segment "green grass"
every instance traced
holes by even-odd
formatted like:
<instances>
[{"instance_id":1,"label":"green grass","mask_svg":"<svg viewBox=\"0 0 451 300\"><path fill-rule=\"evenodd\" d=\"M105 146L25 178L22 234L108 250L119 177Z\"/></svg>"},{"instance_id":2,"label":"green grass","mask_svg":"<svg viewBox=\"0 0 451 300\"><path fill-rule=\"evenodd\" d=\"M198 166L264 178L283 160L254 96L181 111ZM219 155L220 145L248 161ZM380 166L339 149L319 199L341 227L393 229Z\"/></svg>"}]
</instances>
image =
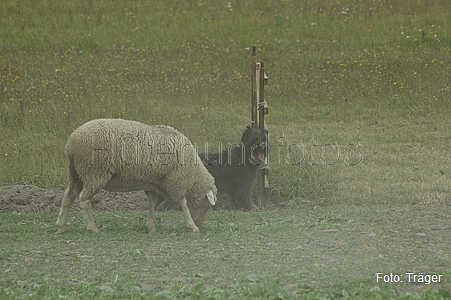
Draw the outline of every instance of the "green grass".
<instances>
[{"instance_id":1,"label":"green grass","mask_svg":"<svg viewBox=\"0 0 451 300\"><path fill-rule=\"evenodd\" d=\"M271 200L283 203L297 198L322 203L339 203L345 200L351 203L440 203L446 200L447 170L441 166L449 164L447 135L450 92L448 61L451 55L448 18L451 8L448 2L366 1L356 5L354 1L264 2L259 1L210 3L196 1L155 3L144 1L93 4L88 1L60 2L23 2L7 1L0 4L1 24L4 35L0 43L1 78L0 119L2 130L0 183L27 182L43 187L66 184L66 163L63 151L66 138L76 127L89 120L102 117L120 117L152 124L169 124L183 132L202 149L205 142L215 145L220 142L226 145L237 142L244 127L249 123L250 67L250 47L256 44L259 58L265 61L270 81L266 94L270 109L268 120L273 146L281 144L271 155ZM361 155L364 159L356 166L351 166ZM304 156L299 166L292 166Z\"/></svg>"},{"instance_id":2,"label":"green grass","mask_svg":"<svg viewBox=\"0 0 451 300\"><path fill-rule=\"evenodd\" d=\"M205 141L212 145L237 143L244 127L249 124L250 80L250 48L256 44L258 58L264 62L270 80L265 95L270 108L267 118L272 146L270 161L270 206L275 207L298 207L308 203L315 205L443 205L449 203L449 136L451 105L450 67L451 53L450 23L451 5L448 1L367 0L321 1L186 1L18 1L4 0L0 5L0 185L21 182L47 187L66 184L66 163L63 146L69 134L80 125L94 118L117 117L135 120L150 124L168 124L183 132L202 149ZM80 289L100 294L109 292L90 285L91 281L80 283ZM133 287L113 285L118 293L139 293ZM198 287L196 293L215 293L214 288ZM56 292L51 285L41 293L47 294ZM172 293L193 293L182 288ZM381 290L368 297L381 298ZM109 279L104 287L110 287L115 279ZM121 237L127 237L126 231L119 230ZM218 224L221 230L234 230ZM250 287L238 286L247 291Z\"/></svg>"},{"instance_id":3,"label":"green grass","mask_svg":"<svg viewBox=\"0 0 451 300\"><path fill-rule=\"evenodd\" d=\"M423 293L418 296L413 296L407 293L400 294L396 294L389 285L382 288L375 287L369 290L360 288L350 291L344 290L340 292L319 291L314 289L308 288L300 289L298 292L292 293L285 290L272 280L262 279L263 285L252 286L237 284L228 291L217 288L208 288L200 284L190 288L178 286L173 287L170 291L164 291L154 294L149 294L143 293L139 287L131 284L122 285L118 284L102 284L80 285L81 293L71 291L70 288L50 288L44 284L20 299L57 299L63 297L66 299L78 299L82 298L95 299L334 299L338 298L345 299L387 299L397 297L397 299L445 299L449 298L449 292L442 290L425 289ZM0 294L5 299L11 299L16 296L14 291L3 290Z\"/></svg>"},{"instance_id":4,"label":"green grass","mask_svg":"<svg viewBox=\"0 0 451 300\"><path fill-rule=\"evenodd\" d=\"M191 297L195 299L265 298L282 299L310 298L382 299L387 295L401 299L440 299L440 295L449 295L450 283L449 260L447 231L444 227L449 215L449 209L434 206L391 209L385 206L355 207L344 205L317 207L306 204L291 209L249 213L223 210L212 211L198 235L186 230L181 212L157 213L157 233L149 235L145 233L145 212L96 212L95 217L101 233L96 235L86 232L80 212L71 213L67 235L57 235L55 226L56 214L33 214L3 213L0 225L3 246L0 252L0 266L4 273L0 281L1 295L8 299L34 298L40 294L49 299L61 294L70 298L143 298L158 299ZM406 282L406 272L443 275L441 282L428 285ZM386 284L375 280L376 272L404 274L403 283Z\"/></svg>"}]
</instances>

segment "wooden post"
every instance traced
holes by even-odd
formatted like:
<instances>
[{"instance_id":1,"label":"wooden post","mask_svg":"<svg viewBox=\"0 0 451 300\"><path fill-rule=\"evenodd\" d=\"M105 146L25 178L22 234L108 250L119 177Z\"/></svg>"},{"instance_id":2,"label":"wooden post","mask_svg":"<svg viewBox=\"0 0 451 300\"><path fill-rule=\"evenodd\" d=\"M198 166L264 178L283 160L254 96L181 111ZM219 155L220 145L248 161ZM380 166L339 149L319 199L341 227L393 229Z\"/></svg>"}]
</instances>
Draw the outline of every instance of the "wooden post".
<instances>
[{"instance_id":1,"label":"wooden post","mask_svg":"<svg viewBox=\"0 0 451 300\"><path fill-rule=\"evenodd\" d=\"M264 91L264 77L265 79L264 72L264 62L260 62L260 68L259 89L259 97L258 110L259 114L258 119L258 126L261 130L265 128L264 119L265 110Z\"/></svg>"},{"instance_id":2,"label":"wooden post","mask_svg":"<svg viewBox=\"0 0 451 300\"><path fill-rule=\"evenodd\" d=\"M268 113L268 107L264 99L264 85L267 85L268 79L265 74L264 69L264 62L257 62L256 53L256 46L253 46L252 51L252 90L251 113L251 127L254 128L267 129L267 127L263 116ZM266 191L269 186L267 181L268 169L267 163L269 158L266 158L265 164L259 167L257 175L257 187L256 204L258 208L266 207Z\"/></svg>"},{"instance_id":3,"label":"wooden post","mask_svg":"<svg viewBox=\"0 0 451 300\"><path fill-rule=\"evenodd\" d=\"M251 112L251 127L254 128L257 126L257 77L257 65L256 50L256 46L253 46L252 51L252 91Z\"/></svg>"},{"instance_id":4,"label":"wooden post","mask_svg":"<svg viewBox=\"0 0 451 300\"><path fill-rule=\"evenodd\" d=\"M261 129L265 129L265 123L264 119L265 111L264 88L265 75L264 70L264 62L260 62L259 83L259 89L258 114L258 127ZM266 173L267 165L262 166L258 169L257 178L257 204L259 208L266 207L266 192L265 187L266 177Z\"/></svg>"}]
</instances>

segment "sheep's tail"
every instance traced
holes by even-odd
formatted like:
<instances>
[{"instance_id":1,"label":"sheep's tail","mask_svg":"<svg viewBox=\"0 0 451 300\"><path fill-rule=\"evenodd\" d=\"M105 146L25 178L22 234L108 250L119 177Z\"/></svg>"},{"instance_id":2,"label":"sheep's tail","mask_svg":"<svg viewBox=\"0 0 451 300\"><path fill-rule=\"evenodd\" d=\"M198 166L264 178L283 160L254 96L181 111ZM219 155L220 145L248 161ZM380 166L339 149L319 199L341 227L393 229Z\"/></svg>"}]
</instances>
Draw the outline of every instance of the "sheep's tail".
<instances>
[{"instance_id":1,"label":"sheep's tail","mask_svg":"<svg viewBox=\"0 0 451 300\"><path fill-rule=\"evenodd\" d=\"M76 170L74 159L69 150L67 146L66 148L66 156L68 160L69 164L68 165L68 174L69 180L75 180L81 178Z\"/></svg>"}]
</instances>

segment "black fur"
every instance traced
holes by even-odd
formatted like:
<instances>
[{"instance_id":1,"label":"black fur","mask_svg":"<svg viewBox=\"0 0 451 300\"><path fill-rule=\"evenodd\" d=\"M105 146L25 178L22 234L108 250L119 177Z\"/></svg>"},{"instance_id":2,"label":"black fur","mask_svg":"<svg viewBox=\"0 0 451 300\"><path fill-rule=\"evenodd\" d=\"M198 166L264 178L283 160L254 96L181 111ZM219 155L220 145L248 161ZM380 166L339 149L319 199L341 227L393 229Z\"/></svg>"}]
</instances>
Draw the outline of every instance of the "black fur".
<instances>
[{"instance_id":1,"label":"black fur","mask_svg":"<svg viewBox=\"0 0 451 300\"><path fill-rule=\"evenodd\" d=\"M259 129L247 127L242 135L240 144L236 145L232 145L227 149L219 153L201 153L199 156L208 170L215 179L215 184L219 193L225 193L229 195L232 206L236 209L251 210L253 206L252 199L252 191L258 168L264 163L269 151L268 131Z\"/></svg>"},{"instance_id":2,"label":"black fur","mask_svg":"<svg viewBox=\"0 0 451 300\"><path fill-rule=\"evenodd\" d=\"M247 126L241 138L241 143L232 145L227 149L218 153L202 153L198 155L207 169L215 179L215 184L219 193L224 193L228 195L230 199L232 207L236 209L251 210L253 206L252 197L252 191L258 168L265 163L265 159L269 153L269 146L268 131L257 128L252 128ZM177 203L168 202L159 195L159 204L156 210L178 209Z\"/></svg>"}]
</instances>

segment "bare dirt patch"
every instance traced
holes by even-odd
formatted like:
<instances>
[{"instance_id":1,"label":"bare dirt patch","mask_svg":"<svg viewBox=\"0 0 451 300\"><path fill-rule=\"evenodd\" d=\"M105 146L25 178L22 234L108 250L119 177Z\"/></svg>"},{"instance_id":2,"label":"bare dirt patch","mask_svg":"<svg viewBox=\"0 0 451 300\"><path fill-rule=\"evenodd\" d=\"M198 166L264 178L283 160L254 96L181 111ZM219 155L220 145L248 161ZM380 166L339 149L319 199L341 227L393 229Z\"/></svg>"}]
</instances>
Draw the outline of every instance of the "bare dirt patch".
<instances>
[{"instance_id":1,"label":"bare dirt patch","mask_svg":"<svg viewBox=\"0 0 451 300\"><path fill-rule=\"evenodd\" d=\"M10 212L14 211L24 213L58 212L61 205L62 198L65 191L65 187L61 186L44 189L34 186L20 183L0 187L0 212ZM102 191L93 198L92 203L93 209L101 211L136 210L147 210L148 206L146 196L143 192L114 193ZM73 209L80 210L79 202L76 200L73 205Z\"/></svg>"},{"instance_id":2,"label":"bare dirt patch","mask_svg":"<svg viewBox=\"0 0 451 300\"><path fill-rule=\"evenodd\" d=\"M60 208L62 200L66 187L62 186L47 188L45 189L23 183L18 183L0 187L0 212L10 212L33 213L58 212ZM140 191L136 192L126 192L122 193L116 192L110 192L103 190L93 197L92 204L93 209L97 211L143 210L148 210L147 198L144 192ZM223 194L218 195L217 207L224 207L228 208L231 206L227 195ZM80 210L79 202L77 198L71 209Z\"/></svg>"}]
</instances>

